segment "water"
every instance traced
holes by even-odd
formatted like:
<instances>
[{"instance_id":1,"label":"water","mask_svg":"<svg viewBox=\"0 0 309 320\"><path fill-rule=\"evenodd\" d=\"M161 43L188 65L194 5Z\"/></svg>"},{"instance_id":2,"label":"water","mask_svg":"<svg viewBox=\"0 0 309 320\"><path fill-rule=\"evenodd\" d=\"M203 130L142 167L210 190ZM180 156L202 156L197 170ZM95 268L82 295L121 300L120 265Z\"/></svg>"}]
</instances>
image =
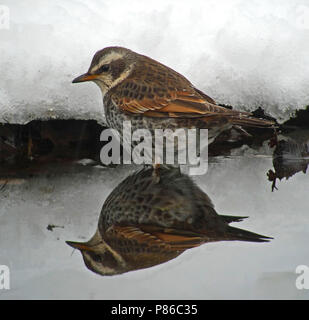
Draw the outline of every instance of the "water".
<instances>
[{"instance_id":1,"label":"water","mask_svg":"<svg viewBox=\"0 0 309 320\"><path fill-rule=\"evenodd\" d=\"M0 238L0 261L11 269L11 290L0 290L1 299L41 298L46 299L218 299L309 299L309 290L298 290L294 284L298 275L294 272L297 266L309 264L308 242L309 182L308 176L302 172L298 172L288 179L276 180L276 189L272 192L272 182L268 180L267 173L270 169L274 170L272 156L263 154L253 154L248 150L243 156L219 157L211 159L207 174L193 178L197 184L211 199L218 213L226 215L250 216L243 221L231 224L240 228L273 237L270 242L260 243L233 241L208 243L186 251L178 257L160 265L109 277L104 277L91 272L84 264L81 254L66 244L67 240L83 242L91 238L96 229L101 208L109 193L126 177L139 168L132 166L119 166L115 168L107 168L78 165L72 166L47 166L32 177L23 177L8 181L0 192L1 201L0 216L1 233Z\"/></svg>"},{"instance_id":2,"label":"water","mask_svg":"<svg viewBox=\"0 0 309 320\"><path fill-rule=\"evenodd\" d=\"M307 171L309 152L309 133L296 131L287 137L279 137L276 153L265 142L261 148L253 149L245 146L232 150L230 156L210 158L207 175L194 177L195 181L210 198L219 214L246 216L250 218L232 225L275 238L268 243L254 243L234 241L209 243L186 251L178 257L160 265L111 277L103 277L92 272L85 266L81 254L67 245L65 241L87 241L95 232L103 203L114 188L138 167L106 168L82 165L49 164L9 177L0 169L0 263L9 266L11 273L11 290L0 290L0 299L72 299L229 299L309 299L309 290L297 290L295 283L297 276L295 270L298 265L309 265L308 241L309 183ZM261 106L281 123L292 115L294 111L308 104L309 47L308 36L309 7L305 0L248 2L243 0L186 2L180 6L172 0L149 3L114 1L83 0L59 1L30 1L5 0L0 4L10 11L8 30L0 27L0 64L3 75L0 80L0 122L24 124L34 119L93 119L103 124L101 93L92 83L77 87L70 84L74 77L86 71L95 52L106 46L119 45L150 56L183 74L195 85L220 103L228 104L240 110L253 110ZM8 151L14 141L6 141ZM289 143L279 142L288 138Z\"/></svg>"}]
</instances>

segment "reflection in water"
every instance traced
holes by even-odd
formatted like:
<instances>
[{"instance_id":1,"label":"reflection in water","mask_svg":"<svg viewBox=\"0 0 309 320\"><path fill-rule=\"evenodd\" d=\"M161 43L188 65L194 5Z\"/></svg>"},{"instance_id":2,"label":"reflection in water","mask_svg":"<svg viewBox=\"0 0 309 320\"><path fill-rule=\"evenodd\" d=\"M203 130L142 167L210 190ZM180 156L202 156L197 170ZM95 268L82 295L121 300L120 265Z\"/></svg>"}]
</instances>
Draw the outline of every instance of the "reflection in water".
<instances>
[{"instance_id":1,"label":"reflection in water","mask_svg":"<svg viewBox=\"0 0 309 320\"><path fill-rule=\"evenodd\" d=\"M284 140L274 140L269 144L272 146L276 146L273 155L273 165L275 171L269 170L267 174L269 181L272 181L272 190L277 189L276 184L277 179L281 180L284 178L288 179L289 178L298 172L306 173L309 162L309 136L306 142L306 135L302 135L297 137L291 138Z\"/></svg>"},{"instance_id":2,"label":"reflection in water","mask_svg":"<svg viewBox=\"0 0 309 320\"><path fill-rule=\"evenodd\" d=\"M112 275L149 267L168 261L178 256L186 250L208 242L227 240L236 240L258 242L266 242L271 238L233 227L228 223L241 221L244 217L218 215L210 199L187 175L181 174L179 168L161 167L155 170L151 167L145 168L129 176L115 188L104 203L99 219L98 228L94 236L88 242L82 243L67 241L69 245L80 250L87 268L101 275Z\"/></svg>"}]
</instances>

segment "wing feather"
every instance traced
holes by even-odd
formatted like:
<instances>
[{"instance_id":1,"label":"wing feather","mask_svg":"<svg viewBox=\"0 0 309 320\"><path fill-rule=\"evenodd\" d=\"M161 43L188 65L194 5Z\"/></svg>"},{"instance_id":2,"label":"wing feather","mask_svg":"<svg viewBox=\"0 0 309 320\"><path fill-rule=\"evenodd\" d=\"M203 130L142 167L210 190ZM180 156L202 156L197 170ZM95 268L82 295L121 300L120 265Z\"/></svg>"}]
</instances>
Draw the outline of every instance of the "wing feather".
<instances>
[{"instance_id":1,"label":"wing feather","mask_svg":"<svg viewBox=\"0 0 309 320\"><path fill-rule=\"evenodd\" d=\"M205 237L201 235L191 232L169 228L157 227L145 225L141 225L137 226L113 226L108 229L106 233L106 237L121 237L129 240L133 240L133 239L141 244L145 244L147 246L159 246L169 251L173 251L184 250L201 245L205 241Z\"/></svg>"},{"instance_id":2,"label":"wing feather","mask_svg":"<svg viewBox=\"0 0 309 320\"><path fill-rule=\"evenodd\" d=\"M134 70L128 77L118 84L108 92L108 96L116 106L125 112L134 115L143 115L147 117L197 118L205 118L204 121L210 121L218 116L224 116L231 124L266 127L273 126L274 122L252 117L251 113L237 111L216 105L215 101L204 93L196 88L184 77L180 74L164 65L147 57L140 55L140 59L136 64Z\"/></svg>"},{"instance_id":3,"label":"wing feather","mask_svg":"<svg viewBox=\"0 0 309 320\"><path fill-rule=\"evenodd\" d=\"M184 90L183 91L179 90L167 91L166 95L159 94L152 90L149 84L146 84L141 87L146 87L146 92L151 92L150 94L144 95L136 93L133 97L133 94L128 95L128 90L123 90L123 88L129 87L133 87L133 85L128 83L134 80L126 79L118 88L114 88L110 94L114 104L124 111L134 114L143 114L146 116L159 116L158 114L148 113L148 111L156 111L159 113L175 113L176 118L178 113L188 114L204 116L206 115L220 113L231 113L235 114L239 112L229 110L228 108L221 107L209 102L192 89L191 92ZM138 90L139 86L134 90Z\"/></svg>"},{"instance_id":4,"label":"wing feather","mask_svg":"<svg viewBox=\"0 0 309 320\"><path fill-rule=\"evenodd\" d=\"M110 90L109 94L114 104L124 111L133 114L143 114L146 116L159 116L160 113L166 114L171 113L169 116L173 116L178 117L180 113L184 114L201 115L201 116L209 114L226 112L231 110L216 105L215 101L201 91L197 89L184 77L180 74L156 61L144 56L140 56L139 62L135 65L134 72L116 86ZM147 113L150 111L156 111L156 113Z\"/></svg>"}]
</instances>

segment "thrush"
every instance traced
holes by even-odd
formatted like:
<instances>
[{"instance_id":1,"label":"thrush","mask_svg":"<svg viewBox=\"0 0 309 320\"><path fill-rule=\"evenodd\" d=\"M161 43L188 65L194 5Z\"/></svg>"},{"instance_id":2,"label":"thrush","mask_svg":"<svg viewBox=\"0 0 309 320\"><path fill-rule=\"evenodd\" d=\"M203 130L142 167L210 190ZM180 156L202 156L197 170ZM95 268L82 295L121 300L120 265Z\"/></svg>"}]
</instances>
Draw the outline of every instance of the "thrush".
<instances>
[{"instance_id":1,"label":"thrush","mask_svg":"<svg viewBox=\"0 0 309 320\"><path fill-rule=\"evenodd\" d=\"M211 200L193 181L190 177L180 172L179 168L161 166L155 170L148 166L129 176L116 187L107 198L100 213L97 231L90 241L84 243L67 241L69 245L80 250L86 266L92 271L102 275L112 275L149 267L174 259L186 250L210 242L235 240L255 242L265 242L272 238L230 226L229 223L242 221L245 217L218 215Z\"/></svg>"},{"instance_id":2,"label":"thrush","mask_svg":"<svg viewBox=\"0 0 309 320\"><path fill-rule=\"evenodd\" d=\"M233 126L271 127L274 122L254 117L251 113L233 110L216 105L215 101L196 87L181 74L153 59L122 47L107 47L95 53L90 66L88 72L74 79L73 83L92 81L98 85L103 95L105 115L108 126L117 130L122 136L122 127L123 121L131 121L133 130L138 129L148 129L152 131L156 129L168 129L187 128L208 129L209 144L213 141L217 135Z\"/></svg>"}]
</instances>

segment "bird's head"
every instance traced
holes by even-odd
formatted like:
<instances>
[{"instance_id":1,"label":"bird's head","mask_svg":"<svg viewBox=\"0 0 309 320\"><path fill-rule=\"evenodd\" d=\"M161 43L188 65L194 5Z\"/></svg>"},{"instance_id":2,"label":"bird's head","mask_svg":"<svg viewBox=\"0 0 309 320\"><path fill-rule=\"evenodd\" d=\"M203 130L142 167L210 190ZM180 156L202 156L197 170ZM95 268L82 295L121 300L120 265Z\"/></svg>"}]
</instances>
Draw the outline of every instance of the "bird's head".
<instances>
[{"instance_id":1,"label":"bird's head","mask_svg":"<svg viewBox=\"0 0 309 320\"><path fill-rule=\"evenodd\" d=\"M88 81L94 81L100 88L103 94L104 94L110 89L128 77L132 70L135 62L136 53L128 49L121 47L107 47L95 53L90 66L87 72L76 78L71 83L76 83Z\"/></svg>"},{"instance_id":2,"label":"bird's head","mask_svg":"<svg viewBox=\"0 0 309 320\"><path fill-rule=\"evenodd\" d=\"M127 271L126 268L126 264L122 257L105 242L101 237L98 230L97 231L94 236L87 242L78 242L66 241L66 243L75 249L78 249L81 253L83 257L86 267L90 270L98 274L106 276L111 275L120 274Z\"/></svg>"}]
</instances>

